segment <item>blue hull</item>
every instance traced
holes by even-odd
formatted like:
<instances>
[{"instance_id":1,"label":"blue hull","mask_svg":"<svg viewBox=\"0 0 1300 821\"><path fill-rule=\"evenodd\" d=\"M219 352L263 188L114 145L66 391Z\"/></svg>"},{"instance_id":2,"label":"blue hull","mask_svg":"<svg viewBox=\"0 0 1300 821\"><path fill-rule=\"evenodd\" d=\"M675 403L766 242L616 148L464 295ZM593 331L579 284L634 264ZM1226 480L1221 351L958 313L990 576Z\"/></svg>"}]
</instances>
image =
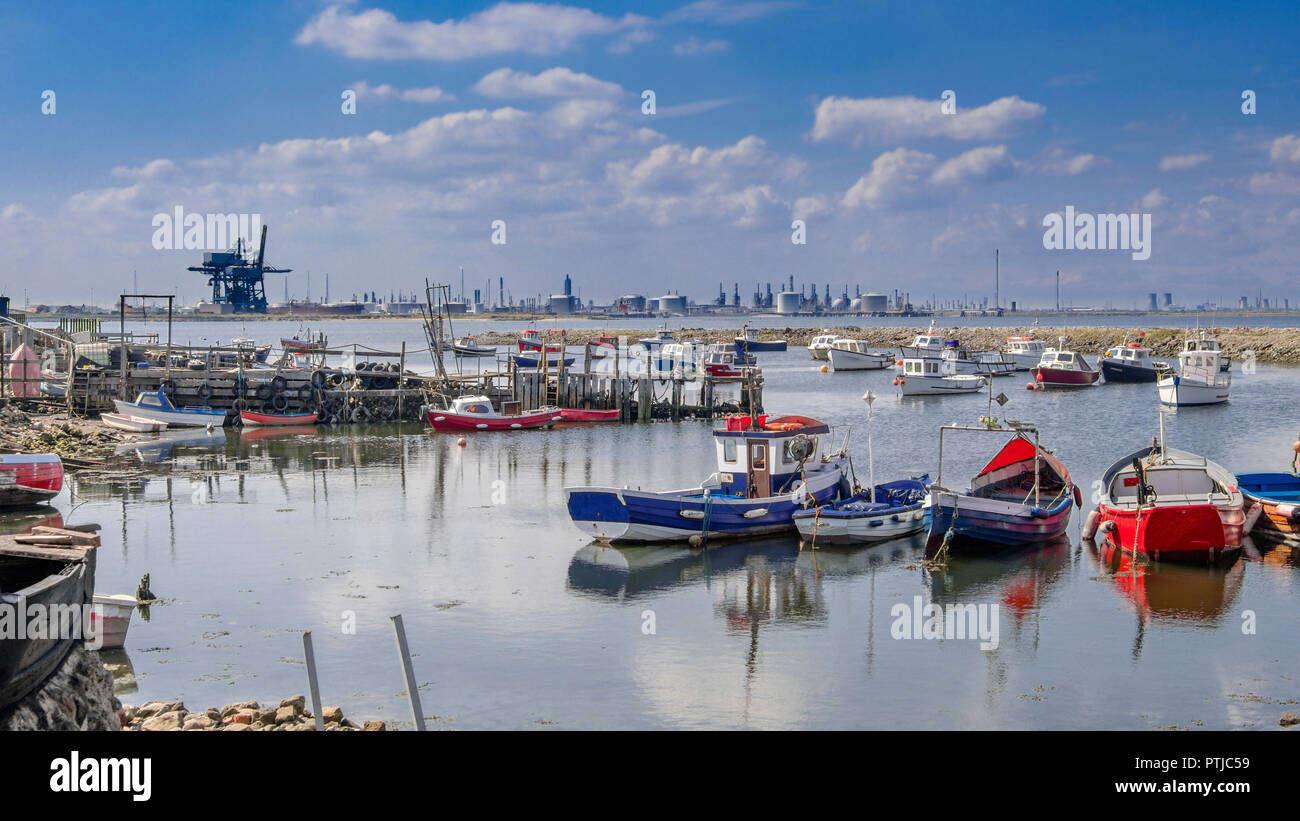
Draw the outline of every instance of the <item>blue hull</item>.
<instances>
[{"instance_id":1,"label":"blue hull","mask_svg":"<svg viewBox=\"0 0 1300 821\"><path fill-rule=\"evenodd\" d=\"M789 494L777 497L750 499L715 496L706 504L704 497L697 495L655 494L635 491L604 489L575 489L568 492L567 507L575 524L591 526L593 534L621 542L647 542L683 540L703 533L707 517L709 538L736 538L794 532L793 514L804 507ZM823 505L835 500L839 492L839 482L833 482L827 487L809 493L806 498Z\"/></svg>"},{"instance_id":2,"label":"blue hull","mask_svg":"<svg viewBox=\"0 0 1300 821\"><path fill-rule=\"evenodd\" d=\"M1022 506L1024 513L1007 514L976 510L961 503L972 497L961 497L954 524L954 506L949 502L940 502L931 506L930 542L941 541L950 530L955 538L1006 546L1028 545L1050 540L1064 533L1067 527L1073 507L1072 500L1066 499L1053 508L1045 510Z\"/></svg>"},{"instance_id":3,"label":"blue hull","mask_svg":"<svg viewBox=\"0 0 1300 821\"><path fill-rule=\"evenodd\" d=\"M753 341L747 342L735 340L735 348L738 354L765 352L782 352L787 350L787 345L786 341Z\"/></svg>"}]
</instances>

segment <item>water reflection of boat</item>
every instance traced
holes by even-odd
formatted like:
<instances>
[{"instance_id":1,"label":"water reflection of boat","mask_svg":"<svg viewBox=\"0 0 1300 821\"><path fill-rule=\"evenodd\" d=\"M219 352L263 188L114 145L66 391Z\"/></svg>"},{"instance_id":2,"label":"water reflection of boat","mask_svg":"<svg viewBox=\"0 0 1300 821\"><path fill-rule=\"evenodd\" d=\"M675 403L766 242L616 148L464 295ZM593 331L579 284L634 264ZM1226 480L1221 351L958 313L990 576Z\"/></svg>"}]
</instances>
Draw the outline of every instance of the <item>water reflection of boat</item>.
<instances>
[{"instance_id":1,"label":"water reflection of boat","mask_svg":"<svg viewBox=\"0 0 1300 821\"><path fill-rule=\"evenodd\" d=\"M240 427L240 441L277 439L282 438L289 438L301 436L313 436L320 433L316 425L297 425L295 426L261 427Z\"/></svg>"},{"instance_id":2,"label":"water reflection of boat","mask_svg":"<svg viewBox=\"0 0 1300 821\"><path fill-rule=\"evenodd\" d=\"M754 557L761 557L770 562L792 563L799 555L798 541L790 539L770 539L758 541L721 542L706 550L689 548L685 543L666 546L607 546L595 541L577 551L570 562L567 585L572 590L620 598L637 596L705 579L711 574L730 572L742 567Z\"/></svg>"},{"instance_id":3,"label":"water reflection of boat","mask_svg":"<svg viewBox=\"0 0 1300 821\"><path fill-rule=\"evenodd\" d=\"M47 507L39 507L34 509L24 510L6 510L0 511L0 535L12 535L29 532L34 526L44 526L60 528L64 527L62 513Z\"/></svg>"},{"instance_id":4,"label":"water reflection of boat","mask_svg":"<svg viewBox=\"0 0 1300 821\"><path fill-rule=\"evenodd\" d=\"M936 603L963 604L991 598L995 595L1005 610L1018 620L1041 609L1047 592L1062 576L1070 561L1070 542L1067 536L1061 535L1043 544L1011 547L996 553L987 553L976 556L951 555L945 567L929 574L931 596Z\"/></svg>"},{"instance_id":5,"label":"water reflection of boat","mask_svg":"<svg viewBox=\"0 0 1300 821\"><path fill-rule=\"evenodd\" d=\"M185 429L174 431L166 431L148 439L125 443L115 447L114 455L124 455L135 454L142 462L151 463L162 462L171 455L173 449L179 447L213 449L224 447L227 441L226 428L215 428L210 431L203 429Z\"/></svg>"},{"instance_id":6,"label":"water reflection of boat","mask_svg":"<svg viewBox=\"0 0 1300 821\"><path fill-rule=\"evenodd\" d=\"M1229 611L1239 592L1244 571L1244 562L1235 562L1229 566L1173 564L1154 564L1140 559L1135 562L1131 553L1117 548L1109 542L1102 542L1087 549L1109 576L1114 586L1121 594L1135 603L1143 620L1155 620L1214 624Z\"/></svg>"},{"instance_id":7,"label":"water reflection of boat","mask_svg":"<svg viewBox=\"0 0 1300 821\"><path fill-rule=\"evenodd\" d=\"M106 649L99 650L99 655L105 666L113 676L113 692L116 697L137 692L138 688L132 662L124 649Z\"/></svg>"}]
</instances>

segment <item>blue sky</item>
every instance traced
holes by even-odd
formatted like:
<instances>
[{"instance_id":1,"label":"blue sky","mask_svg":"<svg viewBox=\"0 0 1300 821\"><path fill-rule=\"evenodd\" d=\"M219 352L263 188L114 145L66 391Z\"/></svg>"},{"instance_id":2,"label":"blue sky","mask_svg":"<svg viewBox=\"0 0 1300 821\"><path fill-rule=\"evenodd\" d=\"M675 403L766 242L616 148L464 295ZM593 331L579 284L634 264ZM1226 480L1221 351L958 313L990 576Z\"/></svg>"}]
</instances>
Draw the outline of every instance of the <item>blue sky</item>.
<instances>
[{"instance_id":1,"label":"blue sky","mask_svg":"<svg viewBox=\"0 0 1300 821\"><path fill-rule=\"evenodd\" d=\"M787 279L943 298L991 294L993 248L1001 248L1004 301L1050 305L1059 267L1067 301L1133 306L1149 291L1172 291L1184 305L1262 294L1300 302L1300 62L1293 57L1300 16L1293 4L1186 4L1174 12L1118 3L1084 5L752 2L622 4L324 3L55 3L0 10L0 89L7 121L0 135L0 240L7 248L0 289L37 301L101 300L139 276L140 288L199 298L198 251L153 249L153 214L257 212L270 227L269 261L292 268L290 291L301 298L310 269L315 297L328 271L333 295L417 288L425 277L481 282L504 275L514 298L549 293L570 273L586 298L677 290L698 299ZM1136 262L1125 252L1044 250L1042 218L1069 205L1087 213L1140 212L1153 216L1152 258ZM957 114L936 116L944 89L956 91ZM357 114L340 112L342 90L358 91ZM796 217L807 221L807 245L789 242ZM655 90L657 114L641 114L641 90ZM491 222L506 221L507 244L491 244ZM1243 88L1256 92L1256 114L1241 113ZM54 116L40 113L45 88L57 93ZM271 280L271 297L283 296L283 280Z\"/></svg>"}]
</instances>

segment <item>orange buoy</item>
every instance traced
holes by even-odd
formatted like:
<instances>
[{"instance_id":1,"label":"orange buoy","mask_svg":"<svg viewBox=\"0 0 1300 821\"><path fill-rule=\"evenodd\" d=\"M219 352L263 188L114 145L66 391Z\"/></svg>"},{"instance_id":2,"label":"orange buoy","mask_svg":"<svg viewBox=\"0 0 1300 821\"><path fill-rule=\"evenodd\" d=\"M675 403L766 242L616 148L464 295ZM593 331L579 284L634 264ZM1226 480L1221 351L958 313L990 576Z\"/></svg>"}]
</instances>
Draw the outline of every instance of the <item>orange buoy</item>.
<instances>
[{"instance_id":1,"label":"orange buoy","mask_svg":"<svg viewBox=\"0 0 1300 821\"><path fill-rule=\"evenodd\" d=\"M1036 390L1036 386L1035 382L1031 381L1026 384L1026 389L1032 391Z\"/></svg>"},{"instance_id":2,"label":"orange buoy","mask_svg":"<svg viewBox=\"0 0 1300 821\"><path fill-rule=\"evenodd\" d=\"M457 447L464 447L467 445L467 441L465 437L460 437L457 441Z\"/></svg>"},{"instance_id":3,"label":"orange buoy","mask_svg":"<svg viewBox=\"0 0 1300 821\"><path fill-rule=\"evenodd\" d=\"M902 367L904 363L901 359L900 359L895 362L896 367Z\"/></svg>"},{"instance_id":4,"label":"orange buoy","mask_svg":"<svg viewBox=\"0 0 1300 821\"><path fill-rule=\"evenodd\" d=\"M893 381L893 385L897 387L900 383L900 379L898 378L894 378Z\"/></svg>"},{"instance_id":5,"label":"orange buoy","mask_svg":"<svg viewBox=\"0 0 1300 821\"><path fill-rule=\"evenodd\" d=\"M1300 441L1296 441L1293 445L1293 450L1295 453L1300 454Z\"/></svg>"},{"instance_id":6,"label":"orange buoy","mask_svg":"<svg viewBox=\"0 0 1300 821\"><path fill-rule=\"evenodd\" d=\"M819 371L826 374L829 370L828 366L824 365L822 365Z\"/></svg>"}]
</instances>

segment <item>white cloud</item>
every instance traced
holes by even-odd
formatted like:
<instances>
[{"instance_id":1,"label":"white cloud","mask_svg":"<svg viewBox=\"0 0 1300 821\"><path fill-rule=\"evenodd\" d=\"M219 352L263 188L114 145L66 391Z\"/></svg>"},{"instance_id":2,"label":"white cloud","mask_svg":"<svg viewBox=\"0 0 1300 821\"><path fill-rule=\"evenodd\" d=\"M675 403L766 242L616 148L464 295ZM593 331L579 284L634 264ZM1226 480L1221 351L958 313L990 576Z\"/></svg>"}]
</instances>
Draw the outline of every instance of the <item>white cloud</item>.
<instances>
[{"instance_id":1,"label":"white cloud","mask_svg":"<svg viewBox=\"0 0 1300 821\"><path fill-rule=\"evenodd\" d=\"M944 138L954 140L996 139L1010 135L1019 124L1042 117L1047 108L1011 95L975 108L959 108L955 114L943 114L939 98L927 100L914 97L864 98L827 97L818 104L811 136L814 141L846 140L855 145L916 138Z\"/></svg>"},{"instance_id":2,"label":"white cloud","mask_svg":"<svg viewBox=\"0 0 1300 821\"><path fill-rule=\"evenodd\" d=\"M1016 162L1009 154L1005 145L997 145L972 149L946 161L937 168L931 176L931 182L941 185L963 184L970 182L989 181L1009 178L1016 170Z\"/></svg>"},{"instance_id":3,"label":"white cloud","mask_svg":"<svg viewBox=\"0 0 1300 821\"><path fill-rule=\"evenodd\" d=\"M22 203L15 202L5 205L3 209L0 209L0 222L9 222L13 223L30 221L32 217L30 213Z\"/></svg>"},{"instance_id":4,"label":"white cloud","mask_svg":"<svg viewBox=\"0 0 1300 821\"><path fill-rule=\"evenodd\" d=\"M569 97L615 99L623 94L623 89L617 84L600 80L588 74L575 72L566 67L555 67L535 75L506 68L502 68L491 72L478 81L471 89L477 93L486 97L501 98L540 97Z\"/></svg>"},{"instance_id":5,"label":"white cloud","mask_svg":"<svg viewBox=\"0 0 1300 821\"><path fill-rule=\"evenodd\" d=\"M1041 173L1057 176L1075 176L1111 163L1106 157L1090 153L1071 154L1060 146L1054 146L1039 154L1030 164L1033 169Z\"/></svg>"},{"instance_id":6,"label":"white cloud","mask_svg":"<svg viewBox=\"0 0 1300 821\"><path fill-rule=\"evenodd\" d=\"M936 157L930 154L901 147L879 155L872 163L871 169L865 174L849 189L841 200L841 204L847 207L863 206L877 208L913 194L933 171L937 163Z\"/></svg>"},{"instance_id":7,"label":"white cloud","mask_svg":"<svg viewBox=\"0 0 1300 821\"><path fill-rule=\"evenodd\" d=\"M1269 154L1271 160L1280 165L1293 165L1300 166L1300 136L1289 134L1276 138L1271 144Z\"/></svg>"},{"instance_id":8,"label":"white cloud","mask_svg":"<svg viewBox=\"0 0 1300 821\"><path fill-rule=\"evenodd\" d=\"M111 171L112 176L121 178L144 179L151 179L166 173L175 171L178 167L171 160L164 158L159 158L139 167L114 166Z\"/></svg>"},{"instance_id":9,"label":"white cloud","mask_svg":"<svg viewBox=\"0 0 1300 821\"><path fill-rule=\"evenodd\" d=\"M306 23L293 42L299 45L319 45L352 58L394 60L413 59L454 61L507 53L551 54L573 47L583 39L615 34L625 29L645 26L646 18L629 14L617 19L578 7L532 3L500 3L485 10L473 13L459 20L449 19L436 23L430 20L400 21L390 11L370 9L355 13L339 5L329 5Z\"/></svg>"},{"instance_id":10,"label":"white cloud","mask_svg":"<svg viewBox=\"0 0 1300 821\"><path fill-rule=\"evenodd\" d=\"M673 49L674 53L680 56L685 56L718 53L728 50L730 45L726 40L714 40L702 41L692 35L686 40L676 44Z\"/></svg>"},{"instance_id":11,"label":"white cloud","mask_svg":"<svg viewBox=\"0 0 1300 821\"><path fill-rule=\"evenodd\" d=\"M455 97L436 86L417 88L399 89L387 84L372 86L363 80L353 84L351 88L356 94L358 99L377 99L381 100L396 99L409 102L424 103L433 103L454 101Z\"/></svg>"},{"instance_id":12,"label":"white cloud","mask_svg":"<svg viewBox=\"0 0 1300 821\"><path fill-rule=\"evenodd\" d=\"M1182 155L1169 155L1162 158L1158 166L1161 171L1178 171L1191 169L1208 162L1213 158L1210 154L1202 153L1194 153Z\"/></svg>"},{"instance_id":13,"label":"white cloud","mask_svg":"<svg viewBox=\"0 0 1300 821\"><path fill-rule=\"evenodd\" d=\"M799 3L774 0L763 2L744 2L730 3L719 0L698 0L667 14L664 19L668 22L700 22L721 25L744 23L797 7Z\"/></svg>"},{"instance_id":14,"label":"white cloud","mask_svg":"<svg viewBox=\"0 0 1300 821\"><path fill-rule=\"evenodd\" d=\"M1145 194L1139 202L1140 209L1148 211L1158 209L1168 204L1169 198L1163 195L1158 187Z\"/></svg>"}]
</instances>

